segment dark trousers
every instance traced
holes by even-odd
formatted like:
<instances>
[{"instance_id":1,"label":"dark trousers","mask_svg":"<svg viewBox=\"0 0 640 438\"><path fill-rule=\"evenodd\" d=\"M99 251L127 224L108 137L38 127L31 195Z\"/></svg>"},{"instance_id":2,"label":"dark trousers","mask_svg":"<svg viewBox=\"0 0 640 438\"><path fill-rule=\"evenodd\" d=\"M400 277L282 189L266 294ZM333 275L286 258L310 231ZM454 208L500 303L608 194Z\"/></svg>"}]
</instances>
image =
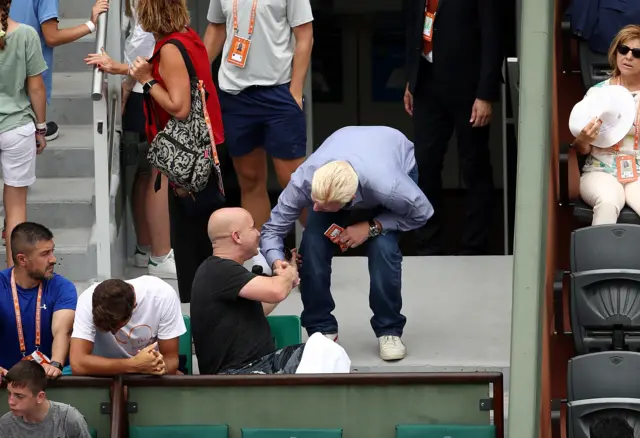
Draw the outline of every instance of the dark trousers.
<instances>
[{"instance_id":1,"label":"dark trousers","mask_svg":"<svg viewBox=\"0 0 640 438\"><path fill-rule=\"evenodd\" d=\"M466 211L461 240L460 255L482 255L488 252L489 236L492 218L493 182L489 146L489 126L473 128L470 119L475 96L467 98L440 93L437 88L431 85L431 64L422 59L415 95L413 112L415 153L419 172L419 186L433 205L435 213L425 226L416 231L416 242L418 255L441 255L444 250L443 235L441 231L443 222L447 220L442 209L443 205L442 172L444 159L451 136L455 132L457 141L459 164L467 191Z\"/></svg>"},{"instance_id":2,"label":"dark trousers","mask_svg":"<svg viewBox=\"0 0 640 438\"><path fill-rule=\"evenodd\" d=\"M169 187L169 207L171 244L174 251L178 286L180 297L182 303L189 303L191 298L191 290L196 271L205 260L212 255L212 246L207 233L208 222L211 214L223 205L224 199L218 197L217 192L216 178L212 177L207 188L203 192L196 194L197 206L189 199L185 200L181 199Z\"/></svg>"},{"instance_id":3,"label":"dark trousers","mask_svg":"<svg viewBox=\"0 0 640 438\"><path fill-rule=\"evenodd\" d=\"M364 218L372 219L383 210L381 209L370 211L355 211L343 210L333 213L310 211L300 247L302 262L300 270L300 289L304 309L301 316L302 324L310 336L317 332L328 334L338 332L338 322L331 312L336 308L331 292L331 269L332 259L337 247L324 233L333 223L343 227L355 223ZM399 247L399 232L387 232L366 241L370 281L369 304L374 316L369 320L376 337L387 335L402 336L407 317L402 315L401 277L402 273L402 254ZM417 167L409 175L417 181Z\"/></svg>"}]
</instances>

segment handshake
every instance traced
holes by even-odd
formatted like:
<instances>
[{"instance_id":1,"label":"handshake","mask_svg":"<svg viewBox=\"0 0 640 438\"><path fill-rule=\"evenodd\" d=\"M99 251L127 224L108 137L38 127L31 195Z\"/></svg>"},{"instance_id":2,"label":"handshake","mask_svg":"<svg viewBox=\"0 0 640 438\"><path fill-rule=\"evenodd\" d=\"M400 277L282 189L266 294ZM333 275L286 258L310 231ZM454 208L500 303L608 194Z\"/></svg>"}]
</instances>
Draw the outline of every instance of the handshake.
<instances>
[{"instance_id":1,"label":"handshake","mask_svg":"<svg viewBox=\"0 0 640 438\"><path fill-rule=\"evenodd\" d=\"M301 262L300 257L295 248L290 251L291 255L286 261L282 260L276 260L273 265L273 273L274 275L286 278L290 278L292 285L292 289L299 285L300 281L298 273L298 266Z\"/></svg>"},{"instance_id":2,"label":"handshake","mask_svg":"<svg viewBox=\"0 0 640 438\"><path fill-rule=\"evenodd\" d=\"M157 342L146 347L139 351L137 355L131 358L134 365L135 373L142 374L157 375L159 376L167 374L167 368L162 354L156 350Z\"/></svg>"}]
</instances>

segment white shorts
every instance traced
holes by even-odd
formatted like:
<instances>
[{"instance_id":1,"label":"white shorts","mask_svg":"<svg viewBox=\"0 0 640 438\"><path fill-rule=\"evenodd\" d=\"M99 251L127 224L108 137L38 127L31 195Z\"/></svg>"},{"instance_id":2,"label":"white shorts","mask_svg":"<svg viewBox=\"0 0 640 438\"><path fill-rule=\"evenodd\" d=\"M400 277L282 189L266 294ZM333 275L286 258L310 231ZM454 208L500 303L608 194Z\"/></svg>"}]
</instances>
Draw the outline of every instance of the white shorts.
<instances>
[{"instance_id":1,"label":"white shorts","mask_svg":"<svg viewBox=\"0 0 640 438\"><path fill-rule=\"evenodd\" d=\"M36 130L34 123L32 122L0 134L0 161L2 168L2 173L4 184L14 187L24 187L32 185L36 179L36 138L35 134Z\"/></svg>"}]
</instances>

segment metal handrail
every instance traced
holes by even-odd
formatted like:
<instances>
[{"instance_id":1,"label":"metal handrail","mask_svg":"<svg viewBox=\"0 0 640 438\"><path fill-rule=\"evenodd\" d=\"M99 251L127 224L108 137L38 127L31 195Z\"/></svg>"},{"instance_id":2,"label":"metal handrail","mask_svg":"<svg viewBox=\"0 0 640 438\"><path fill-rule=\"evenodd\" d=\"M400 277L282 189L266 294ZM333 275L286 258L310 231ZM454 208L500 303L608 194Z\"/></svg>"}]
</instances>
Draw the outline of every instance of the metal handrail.
<instances>
[{"instance_id":1,"label":"metal handrail","mask_svg":"<svg viewBox=\"0 0 640 438\"><path fill-rule=\"evenodd\" d=\"M93 102L93 127L95 191L94 195L95 217L95 224L92 234L92 241L96 246L96 256L97 278L92 280L99 281L112 277L113 269L112 257L118 232L112 225L115 221L116 210L114 200L121 188L119 163L113 163L114 159L119 161L119 145L120 137L118 133L120 100L120 78L106 74L98 68L94 66L92 81L91 98ZM112 57L118 63L120 59L121 34L120 23L123 3L119 0L112 0L108 11L99 15L97 23L95 46L95 53L100 53L103 49L112 52Z\"/></svg>"},{"instance_id":2,"label":"metal handrail","mask_svg":"<svg viewBox=\"0 0 640 438\"><path fill-rule=\"evenodd\" d=\"M101 53L101 50L105 47L108 27L108 14L105 12L98 15L96 37L95 44L96 44L94 53ZM97 102L103 99L104 81L104 72L95 65L93 70L92 93L92 100Z\"/></svg>"}]
</instances>

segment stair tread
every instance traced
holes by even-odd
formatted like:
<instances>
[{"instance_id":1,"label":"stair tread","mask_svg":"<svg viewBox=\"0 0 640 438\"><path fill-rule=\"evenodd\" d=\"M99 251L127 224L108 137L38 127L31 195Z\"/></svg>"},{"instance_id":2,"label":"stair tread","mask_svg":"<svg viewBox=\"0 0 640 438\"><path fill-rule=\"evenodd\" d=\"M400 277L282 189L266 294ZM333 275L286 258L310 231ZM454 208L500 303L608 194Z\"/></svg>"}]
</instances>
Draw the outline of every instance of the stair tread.
<instances>
[{"instance_id":1,"label":"stair tread","mask_svg":"<svg viewBox=\"0 0 640 438\"><path fill-rule=\"evenodd\" d=\"M82 72L63 72L53 73L52 78L53 83L52 94L52 98L81 97L91 98L91 90L93 75L92 71L86 71Z\"/></svg>"},{"instance_id":2,"label":"stair tread","mask_svg":"<svg viewBox=\"0 0 640 438\"><path fill-rule=\"evenodd\" d=\"M59 18L59 28L64 29L78 26L87 22L87 18ZM95 33L91 33L74 42L95 42Z\"/></svg>"},{"instance_id":3,"label":"stair tread","mask_svg":"<svg viewBox=\"0 0 640 438\"><path fill-rule=\"evenodd\" d=\"M60 203L91 202L94 195L94 178L38 178L34 184L28 188L27 204L48 203ZM0 180L0 184L4 184L3 180Z\"/></svg>"},{"instance_id":4,"label":"stair tread","mask_svg":"<svg viewBox=\"0 0 640 438\"><path fill-rule=\"evenodd\" d=\"M51 229L54 237L56 252L60 254L71 253L85 253L90 242L91 232L91 228L70 228L66 229ZM6 248L4 245L0 245L0 254L6 254Z\"/></svg>"},{"instance_id":5,"label":"stair tread","mask_svg":"<svg viewBox=\"0 0 640 438\"><path fill-rule=\"evenodd\" d=\"M60 135L56 140L48 142L44 154L47 150L56 149L93 149L93 125L60 125L59 128Z\"/></svg>"}]
</instances>

